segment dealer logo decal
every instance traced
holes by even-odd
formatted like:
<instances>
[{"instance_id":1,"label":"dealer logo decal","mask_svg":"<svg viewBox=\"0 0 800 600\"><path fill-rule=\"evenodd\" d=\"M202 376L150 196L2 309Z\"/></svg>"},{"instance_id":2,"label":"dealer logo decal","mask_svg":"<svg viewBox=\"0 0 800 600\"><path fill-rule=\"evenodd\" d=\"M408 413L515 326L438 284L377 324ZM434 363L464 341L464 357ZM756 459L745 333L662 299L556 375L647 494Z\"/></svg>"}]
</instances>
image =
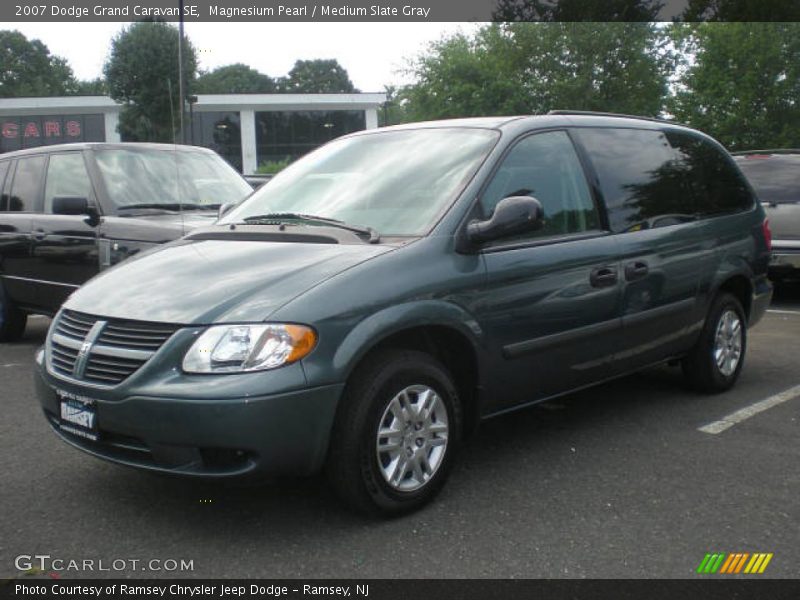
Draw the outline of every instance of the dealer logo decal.
<instances>
[{"instance_id":1,"label":"dealer logo decal","mask_svg":"<svg viewBox=\"0 0 800 600\"><path fill-rule=\"evenodd\" d=\"M773 557L773 553L707 553L697 568L696 572L700 574L762 574Z\"/></svg>"}]
</instances>

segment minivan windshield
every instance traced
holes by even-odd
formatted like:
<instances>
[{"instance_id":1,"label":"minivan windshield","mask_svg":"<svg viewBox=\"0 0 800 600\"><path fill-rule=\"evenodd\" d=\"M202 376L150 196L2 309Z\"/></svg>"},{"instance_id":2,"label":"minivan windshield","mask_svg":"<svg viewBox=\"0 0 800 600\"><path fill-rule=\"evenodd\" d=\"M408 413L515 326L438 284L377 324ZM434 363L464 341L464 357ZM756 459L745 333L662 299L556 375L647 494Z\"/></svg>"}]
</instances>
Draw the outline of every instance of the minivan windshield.
<instances>
[{"instance_id":1,"label":"minivan windshield","mask_svg":"<svg viewBox=\"0 0 800 600\"><path fill-rule=\"evenodd\" d=\"M95 150L94 155L110 198L118 210L142 208L173 210L188 209L213 210L223 204L239 202L252 192L252 188L236 171L217 155L203 151L142 148L112 148Z\"/></svg>"},{"instance_id":2,"label":"minivan windshield","mask_svg":"<svg viewBox=\"0 0 800 600\"><path fill-rule=\"evenodd\" d=\"M222 223L251 222L260 215L312 215L374 230L384 236L415 236L425 234L461 191L496 142L499 133L493 130L472 128L432 128L424 129L385 131L336 140L308 155L283 171L240 206L222 219Z\"/></svg>"},{"instance_id":3,"label":"minivan windshield","mask_svg":"<svg viewBox=\"0 0 800 600\"><path fill-rule=\"evenodd\" d=\"M800 202L800 153L794 154L776 154L765 153L761 154L751 154L735 157L739 166L755 190L760 201L766 203L793 203Z\"/></svg>"}]
</instances>

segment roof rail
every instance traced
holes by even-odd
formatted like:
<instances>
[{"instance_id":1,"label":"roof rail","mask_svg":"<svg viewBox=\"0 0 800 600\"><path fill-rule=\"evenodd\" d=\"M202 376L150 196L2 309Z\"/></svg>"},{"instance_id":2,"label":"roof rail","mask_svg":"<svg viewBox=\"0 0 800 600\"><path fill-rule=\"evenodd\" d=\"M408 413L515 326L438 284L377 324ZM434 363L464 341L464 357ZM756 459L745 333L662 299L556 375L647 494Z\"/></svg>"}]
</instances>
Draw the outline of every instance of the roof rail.
<instances>
[{"instance_id":1,"label":"roof rail","mask_svg":"<svg viewBox=\"0 0 800 600\"><path fill-rule=\"evenodd\" d=\"M730 153L735 156L743 156L755 154L796 154L800 153L800 149L795 149L788 148L784 149L763 149L740 151Z\"/></svg>"},{"instance_id":2,"label":"roof rail","mask_svg":"<svg viewBox=\"0 0 800 600\"><path fill-rule=\"evenodd\" d=\"M661 123L676 124L675 122L657 118L624 114L608 112L585 111L581 110L551 110L546 114L551 115L563 115L567 116L571 115L582 116L599 116L641 120Z\"/></svg>"}]
</instances>

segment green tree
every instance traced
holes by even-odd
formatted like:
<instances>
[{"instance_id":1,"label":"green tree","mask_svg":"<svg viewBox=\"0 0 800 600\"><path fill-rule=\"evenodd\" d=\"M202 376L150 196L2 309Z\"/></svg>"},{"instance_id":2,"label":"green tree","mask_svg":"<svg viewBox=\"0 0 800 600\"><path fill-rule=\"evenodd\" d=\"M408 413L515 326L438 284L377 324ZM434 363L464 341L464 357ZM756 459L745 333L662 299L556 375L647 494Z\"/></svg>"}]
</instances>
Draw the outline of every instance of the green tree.
<instances>
[{"instance_id":1,"label":"green tree","mask_svg":"<svg viewBox=\"0 0 800 600\"><path fill-rule=\"evenodd\" d=\"M733 149L800 146L800 23L699 23L675 28L676 42L687 56L693 56L670 103L670 111L676 118L712 135Z\"/></svg>"},{"instance_id":2,"label":"green tree","mask_svg":"<svg viewBox=\"0 0 800 600\"><path fill-rule=\"evenodd\" d=\"M664 3L657 0L499 0L497 7L493 14L493 20L498 21L578 21L597 22L620 21L655 21Z\"/></svg>"},{"instance_id":3,"label":"green tree","mask_svg":"<svg viewBox=\"0 0 800 600\"><path fill-rule=\"evenodd\" d=\"M667 37L652 23L512 23L486 26L473 35L457 34L434 44L410 66L416 82L402 92L408 103L407 110L411 119L420 119L497 114L544 113L553 109L594 110L657 116L662 109L667 93L667 79L673 67L674 58L667 45Z\"/></svg>"},{"instance_id":4,"label":"green tree","mask_svg":"<svg viewBox=\"0 0 800 600\"><path fill-rule=\"evenodd\" d=\"M334 59L316 59L314 60L298 60L286 77L279 81L279 91L287 93L354 93L358 91L352 83L346 70Z\"/></svg>"},{"instance_id":5,"label":"green tree","mask_svg":"<svg viewBox=\"0 0 800 600\"><path fill-rule=\"evenodd\" d=\"M244 64L239 63L221 67L200 75L194 83L194 93L207 94L238 93L271 93L275 91L276 86L272 78Z\"/></svg>"},{"instance_id":6,"label":"green tree","mask_svg":"<svg viewBox=\"0 0 800 600\"><path fill-rule=\"evenodd\" d=\"M103 69L111 97L124 105L120 118L120 132L123 138L132 141L155 141L172 142L178 125L180 105L178 78L178 48L179 34L177 28L163 22L136 22L122 31L113 39L109 58ZM195 50L189 41L185 40L183 55L183 66L187 95L195 75L197 66Z\"/></svg>"},{"instance_id":7,"label":"green tree","mask_svg":"<svg viewBox=\"0 0 800 600\"><path fill-rule=\"evenodd\" d=\"M75 94L77 95L90 96L88 95L99 96L108 95L108 90L104 79L99 77L92 80L82 80L77 82L75 90Z\"/></svg>"},{"instance_id":8,"label":"green tree","mask_svg":"<svg viewBox=\"0 0 800 600\"><path fill-rule=\"evenodd\" d=\"M523 90L519 84L519 74L511 61L517 62L517 50L511 37L504 34L500 26L492 25L480 29L474 36L459 33L430 44L426 52L411 63L409 70L417 82L403 89L400 94L405 103L407 118L411 121L445 118L475 116L494 114L512 114L526 112L527 105Z\"/></svg>"},{"instance_id":9,"label":"green tree","mask_svg":"<svg viewBox=\"0 0 800 600\"><path fill-rule=\"evenodd\" d=\"M57 96L75 93L77 84L72 71L64 59L51 55L47 46L38 40L29 40L19 31L2 30L0 34L0 97L18 97Z\"/></svg>"}]
</instances>

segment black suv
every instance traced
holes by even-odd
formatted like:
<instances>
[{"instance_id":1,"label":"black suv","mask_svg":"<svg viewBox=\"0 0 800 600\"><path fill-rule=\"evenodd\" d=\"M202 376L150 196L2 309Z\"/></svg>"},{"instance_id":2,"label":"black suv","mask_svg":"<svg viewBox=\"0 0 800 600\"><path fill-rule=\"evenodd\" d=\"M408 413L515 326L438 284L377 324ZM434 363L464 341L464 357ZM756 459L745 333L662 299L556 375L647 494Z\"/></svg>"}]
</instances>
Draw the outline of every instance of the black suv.
<instances>
[{"instance_id":1,"label":"black suv","mask_svg":"<svg viewBox=\"0 0 800 600\"><path fill-rule=\"evenodd\" d=\"M22 335L29 312L53 315L70 294L99 271L145 249L177 238L196 226L214 223L220 205L239 202L253 191L248 183L218 155L208 149L184 146L123 143L86 143L48 146L0 155L0 341L11 341Z\"/></svg>"}]
</instances>

